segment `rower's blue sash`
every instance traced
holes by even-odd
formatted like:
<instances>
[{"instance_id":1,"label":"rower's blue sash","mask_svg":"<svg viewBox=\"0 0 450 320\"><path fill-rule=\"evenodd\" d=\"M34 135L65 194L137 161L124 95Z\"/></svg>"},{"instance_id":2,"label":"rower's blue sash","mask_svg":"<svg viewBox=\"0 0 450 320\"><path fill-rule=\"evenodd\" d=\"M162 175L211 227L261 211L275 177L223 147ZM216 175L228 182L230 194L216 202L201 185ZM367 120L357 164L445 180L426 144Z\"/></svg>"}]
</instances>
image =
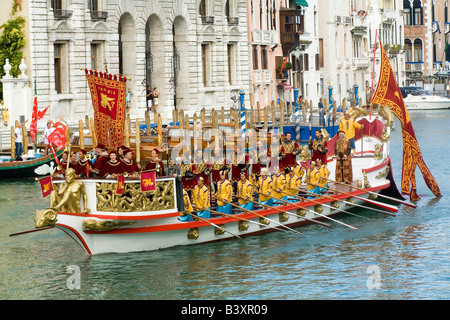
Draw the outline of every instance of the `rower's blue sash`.
<instances>
[{"instance_id":1,"label":"rower's blue sash","mask_svg":"<svg viewBox=\"0 0 450 320\"><path fill-rule=\"evenodd\" d=\"M179 219L181 222L186 222L193 221L193 219L191 215L186 214L185 216L180 216Z\"/></svg>"},{"instance_id":2,"label":"rower's blue sash","mask_svg":"<svg viewBox=\"0 0 450 320\"><path fill-rule=\"evenodd\" d=\"M314 194L320 195L320 187L316 187L312 189L308 189L307 191L311 193L316 193ZM305 198L310 199L315 198L315 196L309 195Z\"/></svg>"},{"instance_id":3,"label":"rower's blue sash","mask_svg":"<svg viewBox=\"0 0 450 320\"><path fill-rule=\"evenodd\" d=\"M320 188L320 193L322 193L326 192L328 187L328 182L324 187Z\"/></svg>"},{"instance_id":4,"label":"rower's blue sash","mask_svg":"<svg viewBox=\"0 0 450 320\"><path fill-rule=\"evenodd\" d=\"M271 198L265 201L258 200L259 203L270 206L273 206L273 198Z\"/></svg>"},{"instance_id":5,"label":"rower's blue sash","mask_svg":"<svg viewBox=\"0 0 450 320\"><path fill-rule=\"evenodd\" d=\"M281 202L275 202L274 205L275 206L281 206L286 204L282 202ZM288 201L288 196L283 196L285 197L280 198L281 200ZM276 201L276 199L274 200Z\"/></svg>"}]
</instances>

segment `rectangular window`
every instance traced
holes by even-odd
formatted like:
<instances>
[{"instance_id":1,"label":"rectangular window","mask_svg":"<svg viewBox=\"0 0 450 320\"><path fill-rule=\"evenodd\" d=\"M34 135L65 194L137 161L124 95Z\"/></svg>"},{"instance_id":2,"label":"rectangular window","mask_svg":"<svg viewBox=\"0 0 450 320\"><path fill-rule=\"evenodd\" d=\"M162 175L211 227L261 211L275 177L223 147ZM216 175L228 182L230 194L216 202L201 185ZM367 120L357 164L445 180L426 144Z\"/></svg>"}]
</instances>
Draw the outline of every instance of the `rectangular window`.
<instances>
[{"instance_id":1,"label":"rectangular window","mask_svg":"<svg viewBox=\"0 0 450 320\"><path fill-rule=\"evenodd\" d=\"M227 50L228 70L228 82L230 86L236 82L235 77L236 79L236 44L230 43L227 46Z\"/></svg>"},{"instance_id":2,"label":"rectangular window","mask_svg":"<svg viewBox=\"0 0 450 320\"><path fill-rule=\"evenodd\" d=\"M55 86L55 91L58 93L62 93L62 87L61 89L62 79L62 48L63 44L54 44L54 66Z\"/></svg>"},{"instance_id":3,"label":"rectangular window","mask_svg":"<svg viewBox=\"0 0 450 320\"><path fill-rule=\"evenodd\" d=\"M305 71L309 71L309 58L308 54L304 54L304 65L305 65L304 69Z\"/></svg>"},{"instance_id":4,"label":"rectangular window","mask_svg":"<svg viewBox=\"0 0 450 320\"><path fill-rule=\"evenodd\" d=\"M253 62L253 69L255 70L259 69L258 56L258 51L257 46L253 46L252 54Z\"/></svg>"},{"instance_id":5,"label":"rectangular window","mask_svg":"<svg viewBox=\"0 0 450 320\"><path fill-rule=\"evenodd\" d=\"M205 87L209 86L211 82L211 44L209 43L204 43L201 45L202 55L202 63L203 79L203 83Z\"/></svg>"},{"instance_id":6,"label":"rectangular window","mask_svg":"<svg viewBox=\"0 0 450 320\"><path fill-rule=\"evenodd\" d=\"M267 47L262 47L261 52L262 69L268 69L268 54Z\"/></svg>"},{"instance_id":7,"label":"rectangular window","mask_svg":"<svg viewBox=\"0 0 450 320\"><path fill-rule=\"evenodd\" d=\"M414 24L416 25L420 25L424 24L422 22L422 8L414 8Z\"/></svg>"},{"instance_id":8,"label":"rectangular window","mask_svg":"<svg viewBox=\"0 0 450 320\"><path fill-rule=\"evenodd\" d=\"M324 66L324 52L323 43L323 39L319 39L319 67L323 68Z\"/></svg>"},{"instance_id":9,"label":"rectangular window","mask_svg":"<svg viewBox=\"0 0 450 320\"><path fill-rule=\"evenodd\" d=\"M99 49L100 45L98 44L93 43L90 47L91 47L91 54L90 52L91 60L91 69L93 70L97 70L102 71L100 70L99 61Z\"/></svg>"},{"instance_id":10,"label":"rectangular window","mask_svg":"<svg viewBox=\"0 0 450 320\"><path fill-rule=\"evenodd\" d=\"M411 12L409 8L407 9L403 9L403 15L404 25L411 25Z\"/></svg>"}]
</instances>

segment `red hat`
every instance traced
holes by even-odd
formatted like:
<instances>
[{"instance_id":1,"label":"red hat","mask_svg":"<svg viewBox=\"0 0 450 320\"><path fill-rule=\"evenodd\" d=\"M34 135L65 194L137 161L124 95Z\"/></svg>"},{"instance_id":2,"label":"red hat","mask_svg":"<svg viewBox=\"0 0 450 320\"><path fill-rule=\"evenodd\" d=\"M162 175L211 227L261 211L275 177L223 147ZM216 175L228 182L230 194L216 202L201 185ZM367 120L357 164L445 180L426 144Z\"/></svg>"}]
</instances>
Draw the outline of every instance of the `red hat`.
<instances>
[{"instance_id":1,"label":"red hat","mask_svg":"<svg viewBox=\"0 0 450 320\"><path fill-rule=\"evenodd\" d=\"M117 152L113 150L114 151L110 151L109 154L109 155L114 154L118 155L117 154Z\"/></svg>"},{"instance_id":2,"label":"red hat","mask_svg":"<svg viewBox=\"0 0 450 320\"><path fill-rule=\"evenodd\" d=\"M160 153L160 151L156 148L154 148L153 151L155 151L158 156Z\"/></svg>"},{"instance_id":3,"label":"red hat","mask_svg":"<svg viewBox=\"0 0 450 320\"><path fill-rule=\"evenodd\" d=\"M132 152L132 150L128 148L126 148L123 150L123 154L125 155L129 152Z\"/></svg>"},{"instance_id":4,"label":"red hat","mask_svg":"<svg viewBox=\"0 0 450 320\"><path fill-rule=\"evenodd\" d=\"M105 149L106 147L104 144L100 143L98 143L96 147L97 148L101 149Z\"/></svg>"},{"instance_id":5,"label":"red hat","mask_svg":"<svg viewBox=\"0 0 450 320\"><path fill-rule=\"evenodd\" d=\"M82 149L78 150L83 153L85 156L87 154L86 150Z\"/></svg>"}]
</instances>

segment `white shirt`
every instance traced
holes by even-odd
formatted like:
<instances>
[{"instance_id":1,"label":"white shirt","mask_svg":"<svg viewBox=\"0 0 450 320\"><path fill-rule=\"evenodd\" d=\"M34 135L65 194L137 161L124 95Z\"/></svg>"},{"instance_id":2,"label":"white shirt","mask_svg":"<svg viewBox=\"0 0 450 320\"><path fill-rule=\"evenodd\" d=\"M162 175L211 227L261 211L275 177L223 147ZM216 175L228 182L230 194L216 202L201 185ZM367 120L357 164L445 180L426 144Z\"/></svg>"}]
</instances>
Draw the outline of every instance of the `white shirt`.
<instances>
[{"instance_id":1,"label":"white shirt","mask_svg":"<svg viewBox=\"0 0 450 320\"><path fill-rule=\"evenodd\" d=\"M48 136L56 129L53 127L49 127L51 128L46 127L44 131L44 142L45 144L49 144L48 140Z\"/></svg>"},{"instance_id":2,"label":"white shirt","mask_svg":"<svg viewBox=\"0 0 450 320\"><path fill-rule=\"evenodd\" d=\"M18 127L15 129L16 139L15 137L15 142L20 143L18 142L22 143L23 141L22 130L23 129Z\"/></svg>"}]
</instances>

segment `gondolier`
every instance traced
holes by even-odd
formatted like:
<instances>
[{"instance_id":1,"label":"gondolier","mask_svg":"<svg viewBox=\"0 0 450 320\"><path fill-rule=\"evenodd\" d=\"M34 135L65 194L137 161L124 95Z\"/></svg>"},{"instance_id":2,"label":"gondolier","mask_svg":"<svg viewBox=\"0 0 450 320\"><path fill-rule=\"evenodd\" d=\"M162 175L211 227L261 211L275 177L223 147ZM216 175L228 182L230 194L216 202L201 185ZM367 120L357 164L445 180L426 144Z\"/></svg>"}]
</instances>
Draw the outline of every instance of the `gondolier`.
<instances>
[{"instance_id":1,"label":"gondolier","mask_svg":"<svg viewBox=\"0 0 450 320\"><path fill-rule=\"evenodd\" d=\"M273 204L273 198L271 197L272 193L272 180L268 174L269 173L267 168L262 168L261 171L261 175L258 181L259 197L259 202L266 205L272 206Z\"/></svg>"},{"instance_id":2,"label":"gondolier","mask_svg":"<svg viewBox=\"0 0 450 320\"><path fill-rule=\"evenodd\" d=\"M279 167L276 166L274 169L274 174L272 177L272 181L273 186L272 191L272 196L276 198L277 199L287 200L287 197L285 193L286 191L286 180L285 175L281 173ZM276 206L281 204L277 203L273 204Z\"/></svg>"},{"instance_id":3,"label":"gondolier","mask_svg":"<svg viewBox=\"0 0 450 320\"><path fill-rule=\"evenodd\" d=\"M326 191L328 187L328 179L330 175L330 171L328 169L327 165L322 163L322 161L319 157L316 162L316 165L319 171L319 175L320 177L318 183L319 188L320 186L320 192L322 193Z\"/></svg>"},{"instance_id":4,"label":"gondolier","mask_svg":"<svg viewBox=\"0 0 450 320\"><path fill-rule=\"evenodd\" d=\"M320 178L320 174L319 171L316 166L316 162L315 161L311 161L309 169L306 172L306 178L304 182L307 183L307 191L310 193L320 194L320 188L316 186ZM309 198L314 198L312 197L314 196L310 195L306 197Z\"/></svg>"},{"instance_id":5,"label":"gondolier","mask_svg":"<svg viewBox=\"0 0 450 320\"><path fill-rule=\"evenodd\" d=\"M315 160L319 158L323 161L321 162L325 164L327 163L327 155L328 149L327 142L323 135L323 133L321 129L317 129L316 132L316 138L314 139L313 140L310 136L309 145L309 149L312 150L312 159Z\"/></svg>"},{"instance_id":6,"label":"gondolier","mask_svg":"<svg viewBox=\"0 0 450 320\"><path fill-rule=\"evenodd\" d=\"M289 167L289 172L286 176L286 192L293 196L297 196L300 187L302 182L301 178L300 178L295 174L295 170L292 166L290 169ZM295 199L289 199L288 197L288 201L293 202L298 202L298 200L294 198Z\"/></svg>"}]
</instances>

